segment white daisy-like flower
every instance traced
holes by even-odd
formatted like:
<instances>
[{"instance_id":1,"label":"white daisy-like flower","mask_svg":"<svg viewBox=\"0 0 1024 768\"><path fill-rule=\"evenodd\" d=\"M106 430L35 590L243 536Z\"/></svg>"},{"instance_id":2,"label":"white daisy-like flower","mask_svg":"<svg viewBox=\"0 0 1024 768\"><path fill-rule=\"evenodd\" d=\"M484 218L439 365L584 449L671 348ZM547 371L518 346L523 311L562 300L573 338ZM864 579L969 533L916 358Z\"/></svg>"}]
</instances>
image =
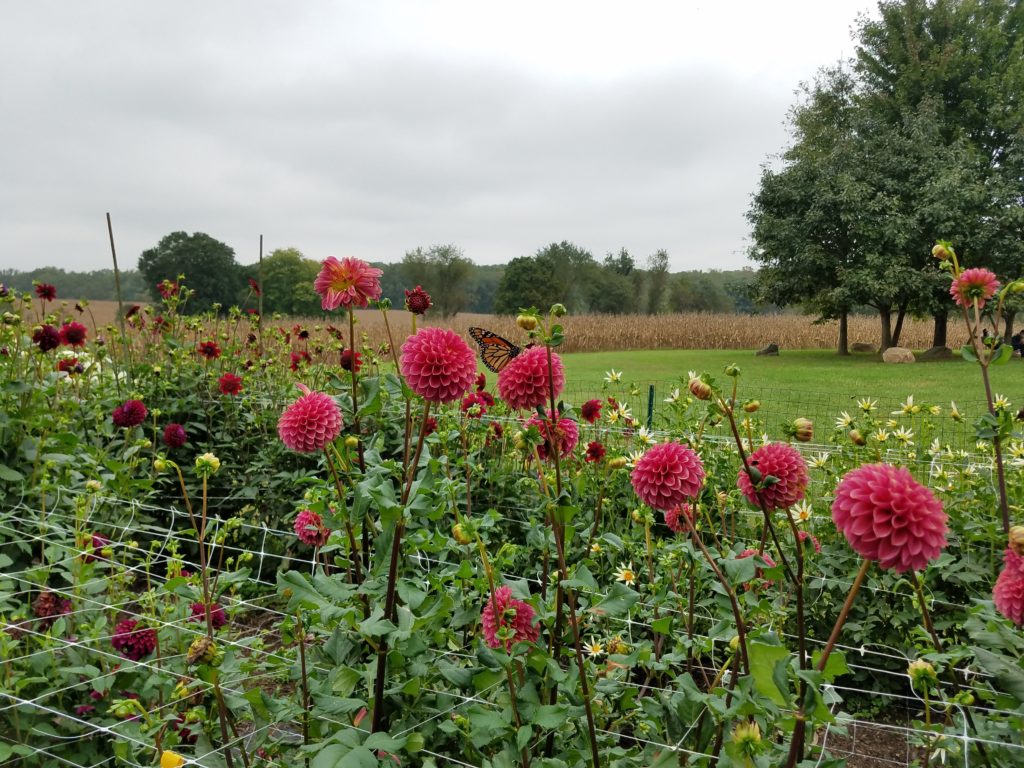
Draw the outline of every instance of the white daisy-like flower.
<instances>
[{"instance_id":1,"label":"white daisy-like flower","mask_svg":"<svg viewBox=\"0 0 1024 768\"><path fill-rule=\"evenodd\" d=\"M963 422L964 418L954 401L951 401L950 406L951 406L950 415L953 420L959 422Z\"/></svg>"},{"instance_id":2,"label":"white daisy-like flower","mask_svg":"<svg viewBox=\"0 0 1024 768\"><path fill-rule=\"evenodd\" d=\"M584 648L591 658L596 658L605 653L604 648L600 641L591 639L589 642L584 643Z\"/></svg>"},{"instance_id":3,"label":"white daisy-like flower","mask_svg":"<svg viewBox=\"0 0 1024 768\"><path fill-rule=\"evenodd\" d=\"M919 413L921 410L921 406L914 403L914 399L913 395L909 395L906 400L901 406L900 410L893 411L891 415L911 415Z\"/></svg>"},{"instance_id":4,"label":"white daisy-like flower","mask_svg":"<svg viewBox=\"0 0 1024 768\"><path fill-rule=\"evenodd\" d=\"M653 445L656 441L646 426L642 426L636 431L635 435L638 441L645 446Z\"/></svg>"},{"instance_id":5,"label":"white daisy-like flower","mask_svg":"<svg viewBox=\"0 0 1024 768\"><path fill-rule=\"evenodd\" d=\"M1012 404L1010 400L1004 396L996 392L993 402L993 407L997 412L1002 411L1009 410Z\"/></svg>"},{"instance_id":6,"label":"white daisy-like flower","mask_svg":"<svg viewBox=\"0 0 1024 768\"><path fill-rule=\"evenodd\" d=\"M615 579L628 585L633 585L636 581L636 575L631 565L628 565L620 563L618 570L615 573Z\"/></svg>"},{"instance_id":7,"label":"white daisy-like flower","mask_svg":"<svg viewBox=\"0 0 1024 768\"><path fill-rule=\"evenodd\" d=\"M631 410L626 403L620 402L614 410L615 410L620 418L626 421L632 420L632 415Z\"/></svg>"},{"instance_id":8,"label":"white daisy-like flower","mask_svg":"<svg viewBox=\"0 0 1024 768\"><path fill-rule=\"evenodd\" d=\"M621 381L622 375L622 371L616 371L613 369L611 369L605 373L604 379L606 383L617 383Z\"/></svg>"},{"instance_id":9,"label":"white daisy-like flower","mask_svg":"<svg viewBox=\"0 0 1024 768\"><path fill-rule=\"evenodd\" d=\"M866 413L869 413L876 409L877 405L877 399L864 398L857 400L857 406Z\"/></svg>"},{"instance_id":10,"label":"white daisy-like flower","mask_svg":"<svg viewBox=\"0 0 1024 768\"><path fill-rule=\"evenodd\" d=\"M854 419L848 412L842 411L840 415L836 420L835 427L838 430L848 429L853 425Z\"/></svg>"},{"instance_id":11,"label":"white daisy-like flower","mask_svg":"<svg viewBox=\"0 0 1024 768\"><path fill-rule=\"evenodd\" d=\"M677 386L664 400L665 403L674 404L679 402L681 396L680 394L680 390Z\"/></svg>"},{"instance_id":12,"label":"white daisy-like flower","mask_svg":"<svg viewBox=\"0 0 1024 768\"><path fill-rule=\"evenodd\" d=\"M637 462L644 456L645 452L643 451L635 451L629 453L627 459L627 467L634 468Z\"/></svg>"},{"instance_id":13,"label":"white daisy-like flower","mask_svg":"<svg viewBox=\"0 0 1024 768\"><path fill-rule=\"evenodd\" d=\"M907 446L911 446L914 444L912 439L914 435L912 430L904 427L900 427L893 432L894 439Z\"/></svg>"},{"instance_id":14,"label":"white daisy-like flower","mask_svg":"<svg viewBox=\"0 0 1024 768\"><path fill-rule=\"evenodd\" d=\"M885 427L888 429L895 429L899 426L899 422L894 419L888 419L885 423Z\"/></svg>"},{"instance_id":15,"label":"white daisy-like flower","mask_svg":"<svg viewBox=\"0 0 1024 768\"><path fill-rule=\"evenodd\" d=\"M881 443L886 442L890 436L888 431L884 429L878 429L872 434L872 438Z\"/></svg>"},{"instance_id":16,"label":"white daisy-like flower","mask_svg":"<svg viewBox=\"0 0 1024 768\"><path fill-rule=\"evenodd\" d=\"M813 513L813 507L805 498L792 507L792 511L797 521L802 523L808 521L811 517Z\"/></svg>"},{"instance_id":17,"label":"white daisy-like flower","mask_svg":"<svg viewBox=\"0 0 1024 768\"><path fill-rule=\"evenodd\" d=\"M810 458L809 463L810 466L815 469L823 469L828 463L830 456L827 452L821 452Z\"/></svg>"},{"instance_id":18,"label":"white daisy-like flower","mask_svg":"<svg viewBox=\"0 0 1024 768\"><path fill-rule=\"evenodd\" d=\"M929 454L933 456L937 456L942 453L942 447L938 438L934 438L928 449Z\"/></svg>"},{"instance_id":19,"label":"white daisy-like flower","mask_svg":"<svg viewBox=\"0 0 1024 768\"><path fill-rule=\"evenodd\" d=\"M937 405L931 405L928 409L929 413L934 416L937 416L941 414L941 406Z\"/></svg>"}]
</instances>

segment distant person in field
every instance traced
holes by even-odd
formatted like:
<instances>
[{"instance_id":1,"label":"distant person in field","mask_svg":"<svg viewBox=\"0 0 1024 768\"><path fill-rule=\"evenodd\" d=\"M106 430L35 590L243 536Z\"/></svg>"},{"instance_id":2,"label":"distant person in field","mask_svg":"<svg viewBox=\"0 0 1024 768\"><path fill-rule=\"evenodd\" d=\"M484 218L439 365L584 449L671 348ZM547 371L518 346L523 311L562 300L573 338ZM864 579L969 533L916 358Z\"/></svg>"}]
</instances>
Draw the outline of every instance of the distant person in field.
<instances>
[{"instance_id":1,"label":"distant person in field","mask_svg":"<svg viewBox=\"0 0 1024 768\"><path fill-rule=\"evenodd\" d=\"M1024 358L1024 333L1018 332L1011 337L1011 342L1014 353Z\"/></svg>"}]
</instances>

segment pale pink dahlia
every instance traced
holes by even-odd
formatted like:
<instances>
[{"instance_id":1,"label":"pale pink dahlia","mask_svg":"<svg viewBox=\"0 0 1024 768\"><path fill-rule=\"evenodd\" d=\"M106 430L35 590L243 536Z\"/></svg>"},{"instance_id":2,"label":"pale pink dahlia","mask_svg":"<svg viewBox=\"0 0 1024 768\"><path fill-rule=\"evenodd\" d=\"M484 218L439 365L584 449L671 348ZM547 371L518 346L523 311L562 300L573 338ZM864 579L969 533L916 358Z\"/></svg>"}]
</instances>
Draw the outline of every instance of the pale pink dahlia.
<instances>
[{"instance_id":1,"label":"pale pink dahlia","mask_svg":"<svg viewBox=\"0 0 1024 768\"><path fill-rule=\"evenodd\" d=\"M294 530L300 541L308 546L315 547L321 547L328 541L331 531L324 523L320 515L308 509L303 509L297 516L294 522Z\"/></svg>"},{"instance_id":2,"label":"pale pink dahlia","mask_svg":"<svg viewBox=\"0 0 1024 768\"><path fill-rule=\"evenodd\" d=\"M880 464L868 464L852 470L840 481L832 507L833 520L854 550L864 558L877 561L881 567L899 572L922 569L946 547L947 517L941 503L928 489L917 482L906 468Z\"/></svg>"},{"instance_id":3,"label":"pale pink dahlia","mask_svg":"<svg viewBox=\"0 0 1024 768\"><path fill-rule=\"evenodd\" d=\"M323 310L327 311L337 309L340 305L349 308L367 306L369 300L377 300L381 294L380 278L384 272L359 259L348 257L339 260L333 256L323 260L321 270L314 282L314 289L321 297Z\"/></svg>"},{"instance_id":4,"label":"pale pink dahlia","mask_svg":"<svg viewBox=\"0 0 1024 768\"><path fill-rule=\"evenodd\" d=\"M442 403L458 400L474 383L477 375L475 354L458 334L448 329L433 327L423 327L414 335L407 338L401 349L400 368L410 388L429 402Z\"/></svg>"},{"instance_id":5,"label":"pale pink dahlia","mask_svg":"<svg viewBox=\"0 0 1024 768\"><path fill-rule=\"evenodd\" d=\"M321 450L338 436L343 426L341 411L331 396L324 393L311 391L305 385L297 384L303 394L299 399L285 409L278 422L278 432L281 440L289 449L307 453Z\"/></svg>"},{"instance_id":6,"label":"pale pink dahlia","mask_svg":"<svg viewBox=\"0 0 1024 768\"><path fill-rule=\"evenodd\" d=\"M768 510L785 509L803 499L809 480L808 472L805 461L799 451L791 445L782 443L772 443L760 447L750 455L749 462L765 478L769 476L776 478L778 482L766 486L759 492ZM737 486L752 505L758 506L757 492L747 472L741 468L738 475Z\"/></svg>"},{"instance_id":7,"label":"pale pink dahlia","mask_svg":"<svg viewBox=\"0 0 1024 768\"><path fill-rule=\"evenodd\" d=\"M1009 548L1004 552L1004 567L998 577L993 590L993 595L995 606L999 612L1020 627L1024 622L1024 557Z\"/></svg>"},{"instance_id":8,"label":"pale pink dahlia","mask_svg":"<svg viewBox=\"0 0 1024 768\"><path fill-rule=\"evenodd\" d=\"M552 353L550 377L546 347L536 346L527 349L510 361L498 374L498 394L514 409L532 409L548 401L550 394L550 383L554 384L554 394L556 398L562 391L565 384L564 368L558 354Z\"/></svg>"},{"instance_id":9,"label":"pale pink dahlia","mask_svg":"<svg viewBox=\"0 0 1024 768\"><path fill-rule=\"evenodd\" d=\"M552 430L545 410L545 418L541 418L538 414L534 413L524 424L527 429L533 426L537 427L544 441L537 449L539 458L543 461L547 459L552 445L557 447L560 457L564 458L571 454L578 442L579 436L578 424L573 420L564 417L557 420Z\"/></svg>"},{"instance_id":10,"label":"pale pink dahlia","mask_svg":"<svg viewBox=\"0 0 1024 768\"><path fill-rule=\"evenodd\" d=\"M965 307L971 307L977 298L979 309L983 308L986 301L992 297L1001 285L994 274L986 268L972 268L963 271L959 276L953 279L950 290L951 296L958 305Z\"/></svg>"},{"instance_id":11,"label":"pale pink dahlia","mask_svg":"<svg viewBox=\"0 0 1024 768\"><path fill-rule=\"evenodd\" d=\"M524 641L535 642L539 636L539 627L533 624L534 609L526 602L513 598L511 588L506 585L496 588L494 595L488 598L482 612L481 620L485 642L491 648L503 648L506 652L510 651L513 644Z\"/></svg>"},{"instance_id":12,"label":"pale pink dahlia","mask_svg":"<svg viewBox=\"0 0 1024 768\"><path fill-rule=\"evenodd\" d=\"M705 473L701 459L691 448L676 442L668 442L653 446L636 463L631 476L632 484L640 500L654 509L668 510L697 495L704 481Z\"/></svg>"}]
</instances>

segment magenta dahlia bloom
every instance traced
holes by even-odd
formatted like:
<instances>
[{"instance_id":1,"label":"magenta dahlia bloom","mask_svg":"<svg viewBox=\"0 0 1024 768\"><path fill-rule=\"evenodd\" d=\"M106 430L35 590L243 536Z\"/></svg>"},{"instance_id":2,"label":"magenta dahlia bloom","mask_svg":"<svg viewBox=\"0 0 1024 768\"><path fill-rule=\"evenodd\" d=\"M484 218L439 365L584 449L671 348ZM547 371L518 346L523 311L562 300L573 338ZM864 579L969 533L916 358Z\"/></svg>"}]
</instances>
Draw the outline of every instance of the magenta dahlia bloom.
<instances>
[{"instance_id":1,"label":"magenta dahlia bloom","mask_svg":"<svg viewBox=\"0 0 1024 768\"><path fill-rule=\"evenodd\" d=\"M606 455L606 450L602 443L598 441L593 441L588 443L584 461L591 463L596 463L601 461Z\"/></svg>"},{"instance_id":2,"label":"magenta dahlia bloom","mask_svg":"<svg viewBox=\"0 0 1024 768\"><path fill-rule=\"evenodd\" d=\"M928 489L917 482L906 468L880 464L868 464L852 470L840 481L832 507L833 520L854 550L864 558L877 561L881 567L901 572L924 569L946 547L947 517L941 503Z\"/></svg>"},{"instance_id":3,"label":"magenta dahlia bloom","mask_svg":"<svg viewBox=\"0 0 1024 768\"><path fill-rule=\"evenodd\" d=\"M665 524L674 532L678 534L682 534L687 532L692 524L693 518L693 512L692 508L689 504L684 502L672 508L663 511Z\"/></svg>"},{"instance_id":4,"label":"magenta dahlia bloom","mask_svg":"<svg viewBox=\"0 0 1024 768\"><path fill-rule=\"evenodd\" d=\"M341 412L334 399L324 393L311 391L305 385L297 384L303 395L283 411L278 423L278 431L280 439L291 450L308 453L321 450L339 435L343 425Z\"/></svg>"},{"instance_id":5,"label":"magenta dahlia bloom","mask_svg":"<svg viewBox=\"0 0 1024 768\"><path fill-rule=\"evenodd\" d=\"M431 298L427 292L423 290L421 286L417 285L413 290L405 290L405 308L410 312L417 315L422 315L433 306Z\"/></svg>"},{"instance_id":6,"label":"magenta dahlia bloom","mask_svg":"<svg viewBox=\"0 0 1024 768\"><path fill-rule=\"evenodd\" d=\"M991 298L999 288L1000 284L994 273L984 268L972 268L963 271L959 276L954 278L950 290L951 296L958 305L965 307L971 307L977 298L979 309L983 308L987 300Z\"/></svg>"},{"instance_id":7,"label":"magenta dahlia bloom","mask_svg":"<svg viewBox=\"0 0 1024 768\"><path fill-rule=\"evenodd\" d=\"M294 530L300 541L308 546L315 547L320 547L327 543L331 531L323 522L321 516L309 509L303 509L297 516L294 522Z\"/></svg>"},{"instance_id":8,"label":"magenta dahlia bloom","mask_svg":"<svg viewBox=\"0 0 1024 768\"><path fill-rule=\"evenodd\" d=\"M139 400L132 399L125 401L122 405L115 407L112 413L112 420L115 426L122 428L129 428L141 425L145 422L148 412L146 406Z\"/></svg>"},{"instance_id":9,"label":"magenta dahlia bloom","mask_svg":"<svg viewBox=\"0 0 1024 768\"><path fill-rule=\"evenodd\" d=\"M485 642L490 648L503 648L507 653L515 643L527 641L534 642L539 638L539 627L533 624L534 609L526 602L513 598L511 588L506 585L496 588L494 595L487 600L482 613L481 620Z\"/></svg>"},{"instance_id":10,"label":"magenta dahlia bloom","mask_svg":"<svg viewBox=\"0 0 1024 768\"><path fill-rule=\"evenodd\" d=\"M1012 548L1006 548L1004 555L1004 567L998 577L993 590L993 597L995 606L1000 613L1018 626L1024 625L1024 556L1017 554Z\"/></svg>"},{"instance_id":11,"label":"magenta dahlia bloom","mask_svg":"<svg viewBox=\"0 0 1024 768\"><path fill-rule=\"evenodd\" d=\"M148 656L156 647L157 637L155 629L140 627L138 621L134 619L126 619L115 626L114 634L111 641L114 648L127 658L136 661Z\"/></svg>"},{"instance_id":12,"label":"magenta dahlia bloom","mask_svg":"<svg viewBox=\"0 0 1024 768\"><path fill-rule=\"evenodd\" d=\"M54 301L57 297L57 292L54 285L46 283L37 283L34 289L38 297L44 301Z\"/></svg>"},{"instance_id":13,"label":"magenta dahlia bloom","mask_svg":"<svg viewBox=\"0 0 1024 768\"><path fill-rule=\"evenodd\" d=\"M401 349L400 368L410 388L429 402L442 403L457 400L474 384L476 377L476 360L474 352L458 334L451 330L433 327L423 327L414 335L407 338Z\"/></svg>"},{"instance_id":14,"label":"magenta dahlia bloom","mask_svg":"<svg viewBox=\"0 0 1024 768\"><path fill-rule=\"evenodd\" d=\"M219 629L227 623L227 617L223 607L216 602L211 605L210 611L211 621L214 630ZM204 603L200 602L193 602L190 607L191 620L205 622L206 613Z\"/></svg>"},{"instance_id":15,"label":"magenta dahlia bloom","mask_svg":"<svg viewBox=\"0 0 1024 768\"><path fill-rule=\"evenodd\" d=\"M182 447L188 440L187 434L183 426L177 423L170 423L164 428L162 436L163 442L167 447L172 449Z\"/></svg>"},{"instance_id":16,"label":"magenta dahlia bloom","mask_svg":"<svg viewBox=\"0 0 1024 768\"><path fill-rule=\"evenodd\" d=\"M578 426L574 420L564 417L558 419L552 431L546 410L544 419L535 413L524 423L526 428L536 426L545 442L537 447L538 454L541 460L546 460L549 455L549 450L552 446L557 448L560 457L564 458L571 454L578 442L579 436Z\"/></svg>"},{"instance_id":17,"label":"magenta dahlia bloom","mask_svg":"<svg viewBox=\"0 0 1024 768\"><path fill-rule=\"evenodd\" d=\"M800 452L791 445L782 443L772 443L760 447L750 455L749 461L764 477L773 476L779 481L762 489L760 495L769 511L788 508L803 499L809 482L807 466ZM752 505L759 505L755 487L746 471L741 468L738 475L737 486Z\"/></svg>"},{"instance_id":18,"label":"magenta dahlia bloom","mask_svg":"<svg viewBox=\"0 0 1024 768\"><path fill-rule=\"evenodd\" d=\"M498 374L498 393L514 409L533 409L547 402L550 394L550 383L554 384L554 394L556 398L562 391L565 384L564 368L560 357L552 352L550 377L548 367L547 349L542 346L534 346L525 350L510 361Z\"/></svg>"},{"instance_id":19,"label":"magenta dahlia bloom","mask_svg":"<svg viewBox=\"0 0 1024 768\"><path fill-rule=\"evenodd\" d=\"M669 510L687 500L697 496L704 481L705 473L701 459L693 449L677 442L668 442L653 446L636 463L631 476L633 487L641 501L654 509Z\"/></svg>"},{"instance_id":20,"label":"magenta dahlia bloom","mask_svg":"<svg viewBox=\"0 0 1024 768\"><path fill-rule=\"evenodd\" d=\"M584 420L591 424L595 423L600 416L602 405L602 401L598 399L591 399L584 403L581 408L581 415Z\"/></svg>"},{"instance_id":21,"label":"magenta dahlia bloom","mask_svg":"<svg viewBox=\"0 0 1024 768\"><path fill-rule=\"evenodd\" d=\"M87 329L85 325L74 321L69 323L64 324L59 331L60 342L67 346L76 347L84 346L87 334Z\"/></svg>"},{"instance_id":22,"label":"magenta dahlia bloom","mask_svg":"<svg viewBox=\"0 0 1024 768\"><path fill-rule=\"evenodd\" d=\"M321 297L322 307L326 312L344 306L350 309L354 307L366 307L369 300L377 300L381 294L380 278L384 272L356 258L346 257L340 260L333 256L323 260L321 270L314 282L314 289Z\"/></svg>"}]
</instances>

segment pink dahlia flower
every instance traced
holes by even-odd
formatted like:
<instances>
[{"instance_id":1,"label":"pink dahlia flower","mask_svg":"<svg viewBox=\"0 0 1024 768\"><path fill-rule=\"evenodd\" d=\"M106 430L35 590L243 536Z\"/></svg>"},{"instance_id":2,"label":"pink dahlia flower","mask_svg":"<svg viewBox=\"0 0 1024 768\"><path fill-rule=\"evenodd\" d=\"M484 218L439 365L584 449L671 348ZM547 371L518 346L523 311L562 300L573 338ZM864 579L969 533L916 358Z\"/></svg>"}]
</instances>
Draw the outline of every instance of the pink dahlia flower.
<instances>
[{"instance_id":1,"label":"pink dahlia flower","mask_svg":"<svg viewBox=\"0 0 1024 768\"><path fill-rule=\"evenodd\" d=\"M303 509L297 516L294 522L294 530L300 541L308 546L315 547L320 547L327 543L331 531L323 522L321 516L308 509Z\"/></svg>"},{"instance_id":2,"label":"pink dahlia flower","mask_svg":"<svg viewBox=\"0 0 1024 768\"><path fill-rule=\"evenodd\" d=\"M115 426L123 428L129 428L143 424L148 414L147 408L141 401L132 399L124 402L122 405L115 407L112 413L112 420Z\"/></svg>"},{"instance_id":3,"label":"pink dahlia flower","mask_svg":"<svg viewBox=\"0 0 1024 768\"><path fill-rule=\"evenodd\" d=\"M698 494L704 481L705 473L701 459L691 448L676 442L668 442L653 446L636 463L631 476L633 487L641 501L654 509L669 510Z\"/></svg>"},{"instance_id":4,"label":"pink dahlia flower","mask_svg":"<svg viewBox=\"0 0 1024 768\"><path fill-rule=\"evenodd\" d=\"M379 280L383 273L380 269L371 266L365 262L356 258L346 257L340 260L333 256L323 260L321 270L314 282L314 289L321 296L322 308L326 311L337 309L340 305L349 308L367 306L369 300L377 300L381 295L381 288Z\"/></svg>"},{"instance_id":5,"label":"pink dahlia flower","mask_svg":"<svg viewBox=\"0 0 1024 768\"><path fill-rule=\"evenodd\" d=\"M971 307L977 298L979 309L983 308L986 301L992 297L1001 286L994 273L984 268L972 268L963 271L959 277L954 278L950 288L950 294L957 304L964 307Z\"/></svg>"},{"instance_id":6,"label":"pink dahlia flower","mask_svg":"<svg viewBox=\"0 0 1024 768\"><path fill-rule=\"evenodd\" d=\"M693 511L690 505L684 502L670 509L663 511L665 523L671 530L677 534L682 534L687 532L692 524L693 518Z\"/></svg>"},{"instance_id":7,"label":"pink dahlia flower","mask_svg":"<svg viewBox=\"0 0 1024 768\"><path fill-rule=\"evenodd\" d=\"M111 641L114 648L127 658L136 661L148 656L155 649L157 640L156 630L149 628L140 628L137 619L126 619L115 626L114 634Z\"/></svg>"},{"instance_id":8,"label":"pink dahlia flower","mask_svg":"<svg viewBox=\"0 0 1024 768\"><path fill-rule=\"evenodd\" d=\"M216 603L212 603L210 609L211 622L214 630L219 629L227 623L227 617L223 607ZM190 607L191 620L200 621L205 623L206 617L205 605L201 602L193 602Z\"/></svg>"},{"instance_id":9,"label":"pink dahlia flower","mask_svg":"<svg viewBox=\"0 0 1024 768\"><path fill-rule=\"evenodd\" d=\"M571 419L563 417L558 419L552 430L545 410L545 419L534 413L525 423L526 428L536 426L545 442L537 447L538 454L541 460L546 460L549 455L549 450L552 445L556 447L561 458L567 457L577 445L579 437L578 425Z\"/></svg>"},{"instance_id":10,"label":"pink dahlia flower","mask_svg":"<svg viewBox=\"0 0 1024 768\"><path fill-rule=\"evenodd\" d=\"M782 443L772 443L760 447L749 456L750 464L758 470L763 477L772 476L779 481L764 488L759 493L769 511L788 508L803 499L809 480L808 472L805 461L798 450L790 445ZM759 505L755 487L746 471L741 468L737 480L737 486L752 505Z\"/></svg>"},{"instance_id":11,"label":"pink dahlia flower","mask_svg":"<svg viewBox=\"0 0 1024 768\"><path fill-rule=\"evenodd\" d=\"M341 412L337 404L329 395L319 392L312 392L305 385L297 384L303 395L283 411L278 423L278 431L280 439L291 450L308 453L321 450L339 435L343 425Z\"/></svg>"},{"instance_id":12,"label":"pink dahlia flower","mask_svg":"<svg viewBox=\"0 0 1024 768\"><path fill-rule=\"evenodd\" d=\"M475 354L461 337L452 330L434 327L423 327L414 335L407 338L401 349L400 368L410 388L429 402L442 403L458 400L474 383L477 375Z\"/></svg>"},{"instance_id":13,"label":"pink dahlia flower","mask_svg":"<svg viewBox=\"0 0 1024 768\"><path fill-rule=\"evenodd\" d=\"M562 392L565 384L564 368L559 356L553 352L551 358L551 372L549 377L547 350L543 345L526 349L507 364L498 375L498 393L514 409L533 409L546 403L550 394L550 383L554 384L554 393L556 397Z\"/></svg>"},{"instance_id":14,"label":"pink dahlia flower","mask_svg":"<svg viewBox=\"0 0 1024 768\"><path fill-rule=\"evenodd\" d=\"M506 652L510 651L513 644L524 641L535 642L539 636L539 627L533 624L534 614L533 608L527 603L512 597L511 587L501 586L496 589L494 595L486 600L481 619L485 641L488 646L495 649L503 647Z\"/></svg>"},{"instance_id":15,"label":"pink dahlia flower","mask_svg":"<svg viewBox=\"0 0 1024 768\"><path fill-rule=\"evenodd\" d=\"M1024 625L1024 556L1017 554L1013 549L1007 548L1004 554L1004 567L998 577L993 590L993 595L995 606L1000 613L1018 626Z\"/></svg>"},{"instance_id":16,"label":"pink dahlia flower","mask_svg":"<svg viewBox=\"0 0 1024 768\"><path fill-rule=\"evenodd\" d=\"M803 550L806 554L807 540L809 539L816 553L821 553L822 549L820 542L814 535L806 531L800 530L798 533L799 540L803 543Z\"/></svg>"},{"instance_id":17,"label":"pink dahlia flower","mask_svg":"<svg viewBox=\"0 0 1024 768\"><path fill-rule=\"evenodd\" d=\"M947 517L941 503L928 489L917 482L906 468L880 464L868 464L852 470L840 481L832 507L832 519L856 552L866 559L878 561L881 567L902 572L922 569L946 547Z\"/></svg>"}]
</instances>

